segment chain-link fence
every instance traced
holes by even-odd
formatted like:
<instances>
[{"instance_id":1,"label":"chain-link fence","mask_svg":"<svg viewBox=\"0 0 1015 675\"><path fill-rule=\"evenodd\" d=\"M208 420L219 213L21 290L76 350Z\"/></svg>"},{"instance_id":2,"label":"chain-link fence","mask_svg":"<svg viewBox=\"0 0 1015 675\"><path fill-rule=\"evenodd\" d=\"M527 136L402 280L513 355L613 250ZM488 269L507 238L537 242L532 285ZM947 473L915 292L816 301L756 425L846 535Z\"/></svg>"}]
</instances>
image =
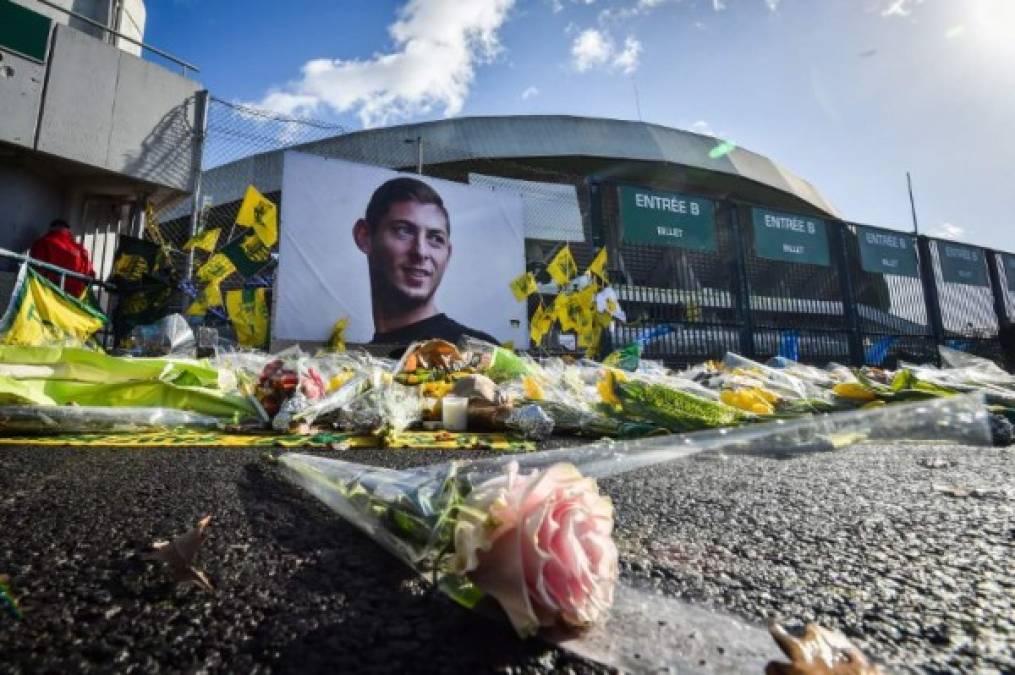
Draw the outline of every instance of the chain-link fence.
<instances>
[{"instance_id":1,"label":"chain-link fence","mask_svg":"<svg viewBox=\"0 0 1015 675\"><path fill-rule=\"evenodd\" d=\"M201 178L195 194L150 210L145 236L171 248L175 264L187 269L190 255L181 249L192 234L219 229L219 246L242 236L234 223L248 185L281 207L283 149L406 171L523 195L526 267L537 275L541 292L529 300L530 316L540 302L550 304L556 291L545 266L563 246L569 246L579 267L584 269L602 246L609 252L609 274L629 319L611 330L611 342L616 347L649 333L656 334L645 355L679 365L717 357L730 349L760 358L781 355L813 362L834 361L889 365L899 360L933 361L938 342L998 357L998 331L1015 312L1015 257L923 238L871 227L811 218L825 232L826 254L805 263L759 250L757 219L766 206L703 196L714 208L715 243L709 247L662 246L626 237L620 201L624 180L601 178L625 173L640 188L688 192L663 166L642 166L632 175L631 163L602 157L571 156L503 158L495 155L498 146L481 138L414 132L413 126L351 132L338 125L306 118L288 117L209 97L206 109ZM956 247L983 257L984 279L965 284L954 268L954 254L942 265L942 255ZM222 289L273 285L274 256L256 275L234 274L222 282ZM544 353L576 352L572 339L554 329L539 348ZM886 246L902 246L898 259L870 259ZM199 268L211 252L197 251L192 262Z\"/></svg>"}]
</instances>

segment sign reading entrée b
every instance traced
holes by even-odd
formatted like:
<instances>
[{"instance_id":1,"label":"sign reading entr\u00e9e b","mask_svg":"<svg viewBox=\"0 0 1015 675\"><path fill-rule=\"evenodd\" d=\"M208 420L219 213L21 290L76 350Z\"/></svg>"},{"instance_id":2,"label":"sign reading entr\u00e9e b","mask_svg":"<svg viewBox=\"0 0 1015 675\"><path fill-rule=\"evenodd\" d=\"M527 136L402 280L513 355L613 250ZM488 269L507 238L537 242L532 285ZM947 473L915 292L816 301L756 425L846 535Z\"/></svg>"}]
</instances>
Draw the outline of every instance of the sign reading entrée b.
<instances>
[{"instance_id":1,"label":"sign reading entr\u00e9e b","mask_svg":"<svg viewBox=\"0 0 1015 675\"><path fill-rule=\"evenodd\" d=\"M894 233L867 227L857 226L857 235L862 269L867 272L882 274L891 274L916 278L919 276L915 240L913 236L901 233Z\"/></svg>"},{"instance_id":2,"label":"sign reading entr\u00e9e b","mask_svg":"<svg viewBox=\"0 0 1015 675\"><path fill-rule=\"evenodd\" d=\"M624 233L623 240L630 243L668 246L713 252L717 250L713 201L705 199L626 186L620 186L619 191L620 213Z\"/></svg>"},{"instance_id":3,"label":"sign reading entr\u00e9e b","mask_svg":"<svg viewBox=\"0 0 1015 675\"><path fill-rule=\"evenodd\" d=\"M988 286L987 272L983 250L978 248L949 242L937 241L937 248L942 278L946 282L977 286Z\"/></svg>"},{"instance_id":4,"label":"sign reading entr\u00e9e b","mask_svg":"<svg viewBox=\"0 0 1015 675\"><path fill-rule=\"evenodd\" d=\"M757 257L773 260L829 266L829 249L825 222L819 219L754 208L752 214L755 250Z\"/></svg>"}]
</instances>

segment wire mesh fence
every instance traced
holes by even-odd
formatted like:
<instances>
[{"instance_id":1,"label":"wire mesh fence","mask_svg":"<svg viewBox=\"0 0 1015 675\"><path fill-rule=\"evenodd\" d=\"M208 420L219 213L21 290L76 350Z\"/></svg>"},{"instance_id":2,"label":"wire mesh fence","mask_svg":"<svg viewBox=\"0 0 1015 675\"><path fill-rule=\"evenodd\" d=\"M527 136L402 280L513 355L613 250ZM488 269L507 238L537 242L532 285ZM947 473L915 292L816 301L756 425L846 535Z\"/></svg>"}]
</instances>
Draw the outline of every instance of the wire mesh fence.
<instances>
[{"instance_id":1,"label":"wire mesh fence","mask_svg":"<svg viewBox=\"0 0 1015 675\"><path fill-rule=\"evenodd\" d=\"M867 263L861 239L864 235L902 236L889 230L825 220L827 256L817 261L798 262L761 252L754 219L760 205L734 202L720 196L706 197L714 207L715 249L652 245L626 239L618 193L622 183L598 177L615 174L619 160L591 157L500 157L480 139L418 133L413 126L355 132L325 121L279 115L209 96L207 105L200 185L195 194L153 206L148 211L144 236L169 248L175 265L184 270L191 260L198 269L212 251L185 252L182 245L195 233L219 230L218 246L243 236L234 223L248 185L281 207L283 150L292 149L320 156L378 166L522 194L525 212L525 255L527 269L537 274L541 293L529 300L530 315L540 303L551 303L556 291L544 269L561 247L569 246L580 270L585 268L602 246L609 254L608 272L629 320L610 329L609 342L618 347L650 332L655 334L644 355L678 365L719 357L726 351L738 351L760 358L781 355L812 362L837 361L885 365L900 360L934 361L937 341L997 356L999 323L989 274L986 284L958 283L940 267L944 242L930 240L927 249L935 274L936 299L927 297L918 251L912 250L917 271L885 271ZM1008 317L1015 317L1015 258L999 255L992 260ZM256 275L233 274L221 283L222 290L251 286L272 287L276 253ZM694 191L656 168L637 184L659 190ZM572 340L554 329L541 346L542 353L579 353ZM935 334L934 306L940 306L941 335ZM916 239L905 234L911 248Z\"/></svg>"}]
</instances>

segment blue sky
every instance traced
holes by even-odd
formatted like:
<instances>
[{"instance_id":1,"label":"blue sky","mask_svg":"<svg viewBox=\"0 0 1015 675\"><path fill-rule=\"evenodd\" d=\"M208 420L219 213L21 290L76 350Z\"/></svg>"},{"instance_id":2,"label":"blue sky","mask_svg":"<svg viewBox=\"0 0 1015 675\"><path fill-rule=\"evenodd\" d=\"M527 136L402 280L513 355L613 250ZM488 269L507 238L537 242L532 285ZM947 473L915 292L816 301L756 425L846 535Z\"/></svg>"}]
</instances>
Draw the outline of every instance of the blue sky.
<instances>
[{"instance_id":1,"label":"blue sky","mask_svg":"<svg viewBox=\"0 0 1015 675\"><path fill-rule=\"evenodd\" d=\"M553 113L637 119L636 88L644 121L719 135L769 157L817 186L848 220L901 229L911 228L904 172L913 173L921 231L1015 251L1015 19L1015 0L297 0L149 0L146 40L199 65L201 82L219 97L262 105L281 112L337 122L349 128L462 115Z\"/></svg>"}]
</instances>

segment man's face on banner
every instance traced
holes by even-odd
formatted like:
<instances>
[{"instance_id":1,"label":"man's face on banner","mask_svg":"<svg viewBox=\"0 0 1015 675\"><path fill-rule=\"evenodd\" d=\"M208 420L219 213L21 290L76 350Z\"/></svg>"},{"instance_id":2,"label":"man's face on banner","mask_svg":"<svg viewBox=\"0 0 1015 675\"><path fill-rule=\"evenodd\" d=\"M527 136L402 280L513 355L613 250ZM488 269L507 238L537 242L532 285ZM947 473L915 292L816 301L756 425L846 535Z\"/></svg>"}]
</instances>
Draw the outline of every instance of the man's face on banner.
<instances>
[{"instance_id":1,"label":"man's face on banner","mask_svg":"<svg viewBox=\"0 0 1015 675\"><path fill-rule=\"evenodd\" d=\"M451 246L448 223L442 209L434 204L424 204L414 201L394 202L384 216L372 229L368 238L356 239L359 246L367 255L372 277L390 299L410 306L423 304L430 300L439 286L451 255Z\"/></svg>"}]
</instances>

